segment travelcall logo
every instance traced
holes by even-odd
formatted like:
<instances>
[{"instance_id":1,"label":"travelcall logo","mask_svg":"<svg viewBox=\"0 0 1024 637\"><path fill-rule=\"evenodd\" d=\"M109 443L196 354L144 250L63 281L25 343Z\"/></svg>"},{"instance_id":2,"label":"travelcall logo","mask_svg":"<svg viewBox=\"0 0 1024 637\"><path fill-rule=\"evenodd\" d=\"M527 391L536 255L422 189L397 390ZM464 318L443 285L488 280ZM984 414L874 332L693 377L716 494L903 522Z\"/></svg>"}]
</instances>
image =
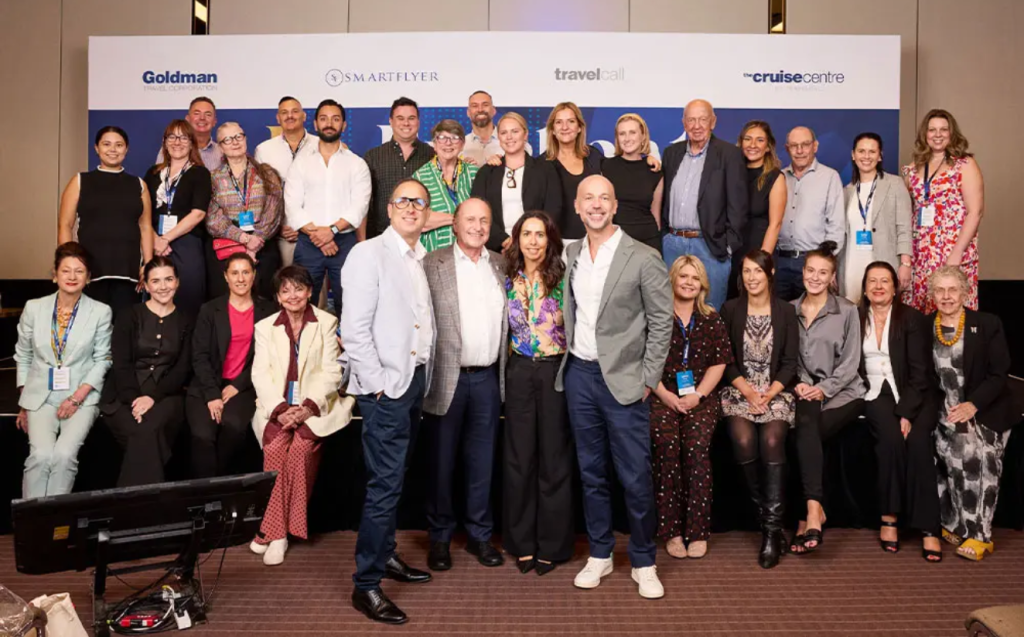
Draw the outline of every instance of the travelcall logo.
<instances>
[{"instance_id":1,"label":"travelcall logo","mask_svg":"<svg viewBox=\"0 0 1024 637\"><path fill-rule=\"evenodd\" d=\"M603 69L599 67L588 69L564 69L558 68L554 69L554 76L556 81L567 81L571 82L590 81L616 82L625 80L625 75L624 66L617 69Z\"/></svg>"},{"instance_id":2,"label":"travelcall logo","mask_svg":"<svg viewBox=\"0 0 1024 637\"><path fill-rule=\"evenodd\" d=\"M744 73L742 77L751 79L754 83L763 84L787 84L791 85L798 84L812 85L833 84L842 84L845 80L844 74L829 71L811 72L795 72L783 70L768 71Z\"/></svg>"},{"instance_id":3,"label":"travelcall logo","mask_svg":"<svg viewBox=\"0 0 1024 637\"><path fill-rule=\"evenodd\" d=\"M217 89L218 77L216 73L197 73L178 71L157 71L147 70L141 76L146 91L192 91L198 89L206 91L212 91Z\"/></svg>"},{"instance_id":4,"label":"travelcall logo","mask_svg":"<svg viewBox=\"0 0 1024 637\"><path fill-rule=\"evenodd\" d=\"M325 75L325 82L333 88L347 83L397 83L401 82L416 83L431 83L440 81L439 73L435 71L409 70L380 70L369 72L343 71L339 69L330 69Z\"/></svg>"}]
</instances>

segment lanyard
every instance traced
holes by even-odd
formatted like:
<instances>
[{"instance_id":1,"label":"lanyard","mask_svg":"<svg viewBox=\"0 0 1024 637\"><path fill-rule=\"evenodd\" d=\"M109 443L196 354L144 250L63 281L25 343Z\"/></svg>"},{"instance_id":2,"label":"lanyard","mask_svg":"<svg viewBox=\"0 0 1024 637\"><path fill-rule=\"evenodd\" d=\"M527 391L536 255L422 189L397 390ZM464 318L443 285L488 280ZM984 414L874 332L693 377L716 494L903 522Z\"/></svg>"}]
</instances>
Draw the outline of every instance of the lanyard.
<instances>
[{"instance_id":1,"label":"lanyard","mask_svg":"<svg viewBox=\"0 0 1024 637\"><path fill-rule=\"evenodd\" d=\"M456 166L451 183L450 185L444 178L443 171L439 159L435 156L434 161L441 181L447 191L448 196L452 201L453 205L457 208L459 204L457 189L457 182L464 165L461 160L457 160Z\"/></svg>"},{"instance_id":2,"label":"lanyard","mask_svg":"<svg viewBox=\"0 0 1024 637\"><path fill-rule=\"evenodd\" d=\"M688 368L691 335L695 325L695 317L691 315L691 318L688 326L684 326L682 322L677 315L676 322L680 329L685 343L683 354L683 366L684 370Z\"/></svg>"},{"instance_id":3,"label":"lanyard","mask_svg":"<svg viewBox=\"0 0 1024 637\"><path fill-rule=\"evenodd\" d=\"M62 361L68 338L78 311L80 302L80 297L74 307L67 326L65 330L62 338L58 339L58 304L56 299L55 301L51 326L51 344L57 363L59 369L62 365Z\"/></svg>"},{"instance_id":4,"label":"lanyard","mask_svg":"<svg viewBox=\"0 0 1024 637\"><path fill-rule=\"evenodd\" d=\"M861 217L866 227L867 223L867 218L871 203L879 178L877 172L872 183L871 189L867 198L866 203L862 203L860 196L861 183L859 180L856 186L857 201Z\"/></svg>"},{"instance_id":5,"label":"lanyard","mask_svg":"<svg viewBox=\"0 0 1024 637\"><path fill-rule=\"evenodd\" d=\"M924 178L924 196L927 203L931 204L931 181L941 173L941 165L936 173L929 178L930 168L930 161L925 165Z\"/></svg>"},{"instance_id":6,"label":"lanyard","mask_svg":"<svg viewBox=\"0 0 1024 637\"><path fill-rule=\"evenodd\" d=\"M249 170L248 161L244 171L245 175L240 186L239 183L230 167L228 171L233 186L235 190L242 202L243 211L248 211L248 197L251 191L252 185L252 175Z\"/></svg>"},{"instance_id":7,"label":"lanyard","mask_svg":"<svg viewBox=\"0 0 1024 637\"><path fill-rule=\"evenodd\" d=\"M285 142L288 146L292 156L293 162L297 155L302 149L305 145L311 136L306 131L302 139L296 147L295 150L291 150L290 146L286 139Z\"/></svg>"},{"instance_id":8,"label":"lanyard","mask_svg":"<svg viewBox=\"0 0 1024 637\"><path fill-rule=\"evenodd\" d=\"M190 162L186 162L186 163L177 175L172 183L170 183L170 166L168 165L164 181L165 196L167 203L167 212L170 214L172 204L178 186L185 172L190 168L191 164Z\"/></svg>"}]
</instances>

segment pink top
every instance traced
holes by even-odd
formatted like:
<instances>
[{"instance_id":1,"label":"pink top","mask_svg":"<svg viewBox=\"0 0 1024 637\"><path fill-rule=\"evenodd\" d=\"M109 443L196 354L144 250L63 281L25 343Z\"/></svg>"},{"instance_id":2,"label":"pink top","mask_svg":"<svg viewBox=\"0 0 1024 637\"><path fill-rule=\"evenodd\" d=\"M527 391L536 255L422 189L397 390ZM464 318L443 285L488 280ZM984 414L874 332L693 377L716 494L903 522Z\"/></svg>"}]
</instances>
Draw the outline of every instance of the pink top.
<instances>
[{"instance_id":1,"label":"pink top","mask_svg":"<svg viewBox=\"0 0 1024 637\"><path fill-rule=\"evenodd\" d=\"M254 305L245 311L238 311L228 302L228 310L230 323L231 337L225 358L223 369L223 379L232 380L239 376L243 370L251 347L254 333Z\"/></svg>"}]
</instances>

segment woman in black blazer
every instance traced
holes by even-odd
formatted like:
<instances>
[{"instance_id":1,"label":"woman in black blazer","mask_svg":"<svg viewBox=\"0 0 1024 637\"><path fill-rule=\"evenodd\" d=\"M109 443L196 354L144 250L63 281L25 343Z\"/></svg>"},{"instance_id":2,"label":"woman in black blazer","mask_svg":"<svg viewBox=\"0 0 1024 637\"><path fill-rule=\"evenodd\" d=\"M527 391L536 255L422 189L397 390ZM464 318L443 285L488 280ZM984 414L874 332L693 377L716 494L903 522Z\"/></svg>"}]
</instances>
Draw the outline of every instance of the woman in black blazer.
<instances>
[{"instance_id":1,"label":"woman in black blazer","mask_svg":"<svg viewBox=\"0 0 1024 637\"><path fill-rule=\"evenodd\" d=\"M117 486L122 487L165 482L164 469L171 456L175 441L184 419L184 392L191 375L192 315L174 305L179 282L175 265L168 257L156 256L144 268L143 275L145 288L150 297L148 301L125 309L115 323L112 342L112 367L103 388L101 411L108 426L125 453Z\"/></svg>"},{"instance_id":2,"label":"woman in black blazer","mask_svg":"<svg viewBox=\"0 0 1024 637\"><path fill-rule=\"evenodd\" d=\"M562 211L562 195L558 177L550 162L532 157L525 151L528 129L525 119L517 113L509 112L502 116L497 127L499 142L504 152L500 165L486 165L481 167L473 183L472 196L485 199L492 209L492 221L487 248L500 253L511 244L510 231L525 211L540 210L546 211L558 227L563 227L562 215L572 211Z\"/></svg>"},{"instance_id":3,"label":"woman in black blazer","mask_svg":"<svg viewBox=\"0 0 1024 637\"><path fill-rule=\"evenodd\" d=\"M245 253L236 253L226 258L224 276L230 293L204 304L199 312L193 337L192 362L195 377L189 387L186 402L186 413L191 433L191 456L193 477L200 478L227 475L230 464L250 429L256 398L251 376L254 348L254 324L278 311L275 304L262 298L253 298L252 291L256 268L252 257Z\"/></svg>"},{"instance_id":4,"label":"woman in black blazer","mask_svg":"<svg viewBox=\"0 0 1024 637\"><path fill-rule=\"evenodd\" d=\"M897 515L905 516L907 525L923 534L923 558L937 563L942 557L938 539L939 523L939 506L934 459L933 431L937 422L938 404L931 359L929 335L923 314L913 308L902 304L897 294L899 279L895 268L887 261L874 261L867 266L861 284L863 292L859 307L863 338L860 372L868 387L864 405L864 415L875 439L878 468L877 484L881 517L880 542L883 551L898 553Z\"/></svg>"},{"instance_id":5,"label":"woman in black blazer","mask_svg":"<svg viewBox=\"0 0 1024 637\"><path fill-rule=\"evenodd\" d=\"M966 275L957 266L943 266L934 271L929 280L930 293L938 311L930 317L933 342L932 355L944 401L939 411L939 424L935 438L938 463L940 511L943 538L958 546L957 555L977 561L994 550L991 534L992 519L997 503L1003 455L1011 427L1021 420L1020 411L1015 407L1007 382L1011 360L1001 321L994 315L969 310L964 307L969 287Z\"/></svg>"},{"instance_id":6,"label":"woman in black blazer","mask_svg":"<svg viewBox=\"0 0 1024 637\"><path fill-rule=\"evenodd\" d=\"M772 295L774 268L772 258L766 251L755 249L743 258L739 287L742 291L740 297L725 302L721 315L729 332L735 362L726 366L725 379L732 385L721 391L722 412L727 422L736 458L742 469L753 501L758 507L763 536L758 563L764 568L774 568L784 550L784 536L782 530L786 436L795 419L795 396L788 390L796 382L798 370L799 336L795 308Z\"/></svg>"}]
</instances>

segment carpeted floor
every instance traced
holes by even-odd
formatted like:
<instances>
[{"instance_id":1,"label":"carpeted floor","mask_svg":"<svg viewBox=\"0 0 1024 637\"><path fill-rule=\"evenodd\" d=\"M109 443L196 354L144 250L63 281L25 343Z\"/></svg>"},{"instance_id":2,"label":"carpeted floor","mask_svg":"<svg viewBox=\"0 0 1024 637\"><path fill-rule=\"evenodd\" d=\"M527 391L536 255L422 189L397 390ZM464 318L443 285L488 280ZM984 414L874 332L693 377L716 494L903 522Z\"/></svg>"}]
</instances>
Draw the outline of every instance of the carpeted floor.
<instances>
[{"instance_id":1,"label":"carpeted floor","mask_svg":"<svg viewBox=\"0 0 1024 637\"><path fill-rule=\"evenodd\" d=\"M456 543L453 547L454 568L421 586L385 582L384 589L412 619L402 628L372 624L349 606L355 534L342 531L317 538L311 543L293 545L283 566L268 568L244 547L230 548L207 624L192 630L190 634L219 636L358 635L400 632L409 635L810 635L916 635L931 637L964 635L963 621L971 610L992 605L1024 603L1024 533L998 528L995 554L979 564L956 558L948 545L944 545L945 561L934 566L921 559L919 539L907 539L899 555L885 555L878 546L875 531L831 529L820 551L805 557L787 556L774 571L760 570L755 561L759 537L750 533L714 535L705 559L676 561L659 551L659 573L667 591L664 600L641 600L631 579L622 537L616 550L616 569L597 590L576 590L571 583L586 554L585 538L579 538L576 558L547 576L520 575L511 564L492 569L482 567ZM0 582L28 600L42 593L70 592L84 623L92 616L88 572L29 577L15 572L11 536L0 537ZM401 532L400 552L412 566L425 567L427 545L424 532ZM107 599L112 602L130 591L122 584L112 580ZM125 579L140 586L154 579L152 574L142 573ZM220 555L208 562L203 576L211 579Z\"/></svg>"}]
</instances>

